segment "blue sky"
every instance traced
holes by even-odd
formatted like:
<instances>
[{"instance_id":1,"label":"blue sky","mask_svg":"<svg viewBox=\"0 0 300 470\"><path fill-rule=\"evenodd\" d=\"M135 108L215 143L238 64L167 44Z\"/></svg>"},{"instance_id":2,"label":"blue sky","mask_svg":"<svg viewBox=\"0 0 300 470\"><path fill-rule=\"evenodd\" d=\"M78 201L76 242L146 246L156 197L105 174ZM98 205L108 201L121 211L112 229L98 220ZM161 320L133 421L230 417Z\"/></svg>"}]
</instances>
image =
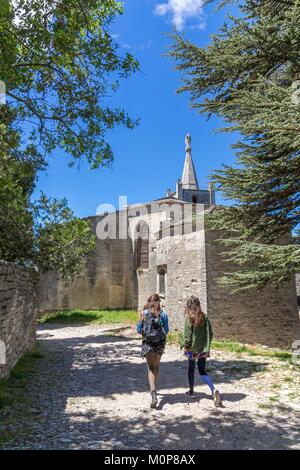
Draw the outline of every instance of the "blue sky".
<instances>
[{"instance_id":1,"label":"blue sky","mask_svg":"<svg viewBox=\"0 0 300 470\"><path fill-rule=\"evenodd\" d=\"M108 203L118 207L118 195L126 195L130 204L144 202L164 196L167 188L174 189L177 179L181 176L184 160L184 139L186 132L190 132L192 136L193 157L201 189L206 189L209 181L209 176L214 169L220 168L223 163L231 163L235 160L230 145L235 139L233 135L215 134L214 130L223 124L215 119L208 120L189 108L189 95L176 95L176 90L180 84L180 74L174 70L175 64L163 54L167 52L170 41L164 33L171 32L175 25L191 40L199 45L206 45L209 41L209 35L215 32L222 26L226 14L234 12L233 8L226 8L216 13L215 6L204 7L204 12L201 8L202 0L125 0L125 13L116 20L111 28L123 51L129 51L140 61L141 71L121 82L121 86L113 100L114 105L124 107L132 117L141 119L139 126L133 130L119 127L108 135L108 140L112 146L115 158L112 168L102 168L90 171L84 162L80 167L69 168L67 164L70 160L67 155L57 152L49 158L49 165L46 171L40 175L34 197L42 190L49 196L59 198L66 197L71 208L77 216L82 217L95 214L99 204ZM223 202L221 195L217 195L217 202Z\"/></svg>"}]
</instances>

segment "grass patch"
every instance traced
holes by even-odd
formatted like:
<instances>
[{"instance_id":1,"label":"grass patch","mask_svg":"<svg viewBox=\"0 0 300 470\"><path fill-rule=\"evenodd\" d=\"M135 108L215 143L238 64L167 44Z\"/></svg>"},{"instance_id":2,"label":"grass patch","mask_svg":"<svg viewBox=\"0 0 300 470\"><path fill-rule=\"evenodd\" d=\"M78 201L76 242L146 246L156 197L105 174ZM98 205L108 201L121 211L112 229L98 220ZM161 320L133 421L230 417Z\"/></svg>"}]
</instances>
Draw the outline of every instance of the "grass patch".
<instances>
[{"instance_id":1,"label":"grass patch","mask_svg":"<svg viewBox=\"0 0 300 470\"><path fill-rule=\"evenodd\" d=\"M227 340L212 340L212 349L236 353L237 355L241 355L241 353L246 353L252 356L257 356L273 358L288 362L291 362L292 357L292 353L284 350L266 349L259 348L258 346L245 345L235 341ZM177 331L173 331L168 334L167 339L167 343L172 344L179 346L183 335L182 332Z\"/></svg>"},{"instance_id":2,"label":"grass patch","mask_svg":"<svg viewBox=\"0 0 300 470\"><path fill-rule=\"evenodd\" d=\"M0 379L0 410L5 407L12 404L16 399L20 398L26 386L28 381L28 377L35 368L37 360L43 357L43 355L39 349L37 344L32 350L24 354L20 360L17 363L10 373L9 377L4 379Z\"/></svg>"},{"instance_id":3,"label":"grass patch","mask_svg":"<svg viewBox=\"0 0 300 470\"><path fill-rule=\"evenodd\" d=\"M281 385L279 384L273 384L272 387L272 389L280 389L281 387Z\"/></svg>"},{"instance_id":4,"label":"grass patch","mask_svg":"<svg viewBox=\"0 0 300 470\"><path fill-rule=\"evenodd\" d=\"M239 353L248 352L248 351L246 346L239 343L238 342L230 341L213 340L212 343L212 348L218 350L223 350L225 351Z\"/></svg>"},{"instance_id":5,"label":"grass patch","mask_svg":"<svg viewBox=\"0 0 300 470\"><path fill-rule=\"evenodd\" d=\"M183 333L179 331L170 331L167 336L167 344L170 344L180 346L182 338L183 338Z\"/></svg>"},{"instance_id":6,"label":"grass patch","mask_svg":"<svg viewBox=\"0 0 300 470\"><path fill-rule=\"evenodd\" d=\"M55 313L45 315L37 320L40 323L85 323L108 324L135 324L138 319L138 315L136 311L130 310L83 310L75 309L73 310L67 310L59 311Z\"/></svg>"},{"instance_id":7,"label":"grass patch","mask_svg":"<svg viewBox=\"0 0 300 470\"><path fill-rule=\"evenodd\" d=\"M294 381L292 377L286 377L282 380L286 383L292 383Z\"/></svg>"},{"instance_id":8,"label":"grass patch","mask_svg":"<svg viewBox=\"0 0 300 470\"><path fill-rule=\"evenodd\" d=\"M269 397L269 400L272 402L278 402L279 400L280 399L276 396L273 396Z\"/></svg>"},{"instance_id":9,"label":"grass patch","mask_svg":"<svg viewBox=\"0 0 300 470\"><path fill-rule=\"evenodd\" d=\"M262 403L260 403L259 405L258 403L258 408L263 409L269 409L270 407L270 405Z\"/></svg>"},{"instance_id":10,"label":"grass patch","mask_svg":"<svg viewBox=\"0 0 300 470\"><path fill-rule=\"evenodd\" d=\"M291 362L292 357L292 353L288 351L283 350L265 349L260 348L256 346L246 345L234 341L218 340L214 340L212 343L212 348L217 350L221 350L238 353L246 353L252 356L259 356L264 357L275 358L284 361Z\"/></svg>"}]
</instances>

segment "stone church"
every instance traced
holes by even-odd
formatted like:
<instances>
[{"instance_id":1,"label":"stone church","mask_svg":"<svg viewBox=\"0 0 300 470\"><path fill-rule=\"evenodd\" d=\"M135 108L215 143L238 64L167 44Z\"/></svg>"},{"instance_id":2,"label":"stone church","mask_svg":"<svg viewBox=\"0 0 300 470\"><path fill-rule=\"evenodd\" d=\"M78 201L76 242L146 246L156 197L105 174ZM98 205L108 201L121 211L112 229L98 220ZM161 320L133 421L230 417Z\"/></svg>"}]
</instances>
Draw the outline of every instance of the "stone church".
<instances>
[{"instance_id":1,"label":"stone church","mask_svg":"<svg viewBox=\"0 0 300 470\"><path fill-rule=\"evenodd\" d=\"M225 248L217 243L222 234L209 230L205 225L204 214L215 209L215 195L212 187L200 190L192 157L191 138L188 133L185 139L185 158L182 176L177 182L175 191L168 190L165 197L140 205L131 205L114 212L106 213L89 218L97 238L96 252L87 259L80 275L72 281L63 281L53 272L44 273L41 278L39 293L40 311L46 312L64 309L141 309L149 295L155 292L159 293L169 315L171 329L178 329L182 327L185 302L189 295L194 294L200 298L202 307L212 321L216 338L231 339L247 343L258 343L269 346L291 348L294 341L300 339L300 327L294 278L279 289L268 287L260 291L234 294L218 284L220 276L235 269L221 255Z\"/></svg>"}]
</instances>

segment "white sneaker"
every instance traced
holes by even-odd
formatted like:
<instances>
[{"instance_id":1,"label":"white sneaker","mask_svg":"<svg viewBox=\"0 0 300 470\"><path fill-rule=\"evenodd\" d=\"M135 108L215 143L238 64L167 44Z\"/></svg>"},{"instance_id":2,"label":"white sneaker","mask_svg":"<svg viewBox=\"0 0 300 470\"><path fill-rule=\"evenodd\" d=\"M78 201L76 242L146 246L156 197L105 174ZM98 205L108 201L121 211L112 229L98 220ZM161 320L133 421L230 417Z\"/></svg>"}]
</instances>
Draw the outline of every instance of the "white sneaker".
<instances>
[{"instance_id":1,"label":"white sneaker","mask_svg":"<svg viewBox=\"0 0 300 470\"><path fill-rule=\"evenodd\" d=\"M213 398L214 404L217 407L221 406L222 404L219 390L215 390Z\"/></svg>"}]
</instances>

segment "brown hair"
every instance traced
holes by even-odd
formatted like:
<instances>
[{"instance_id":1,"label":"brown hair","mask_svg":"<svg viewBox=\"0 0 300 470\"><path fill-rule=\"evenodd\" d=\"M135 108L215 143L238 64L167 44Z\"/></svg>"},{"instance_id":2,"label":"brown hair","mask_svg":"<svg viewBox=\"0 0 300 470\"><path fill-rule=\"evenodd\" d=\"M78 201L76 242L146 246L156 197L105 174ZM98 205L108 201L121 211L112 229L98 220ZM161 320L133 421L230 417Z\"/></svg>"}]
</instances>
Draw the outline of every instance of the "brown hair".
<instances>
[{"instance_id":1,"label":"brown hair","mask_svg":"<svg viewBox=\"0 0 300 470\"><path fill-rule=\"evenodd\" d=\"M185 315L189 318L190 322L190 324L196 327L200 326L200 325L204 319L204 314L201 308L201 306L200 301L198 297L191 295L188 299L186 304Z\"/></svg>"},{"instance_id":2,"label":"brown hair","mask_svg":"<svg viewBox=\"0 0 300 470\"><path fill-rule=\"evenodd\" d=\"M149 310L153 309L157 312L160 312L161 308L160 302L158 301L151 301L148 306Z\"/></svg>"},{"instance_id":3,"label":"brown hair","mask_svg":"<svg viewBox=\"0 0 300 470\"><path fill-rule=\"evenodd\" d=\"M144 306L144 310L148 309L149 307L150 309L150 303L152 302L159 303L159 310L160 308L160 298L159 294L153 293L155 294L153 294L147 299L147 303Z\"/></svg>"}]
</instances>

